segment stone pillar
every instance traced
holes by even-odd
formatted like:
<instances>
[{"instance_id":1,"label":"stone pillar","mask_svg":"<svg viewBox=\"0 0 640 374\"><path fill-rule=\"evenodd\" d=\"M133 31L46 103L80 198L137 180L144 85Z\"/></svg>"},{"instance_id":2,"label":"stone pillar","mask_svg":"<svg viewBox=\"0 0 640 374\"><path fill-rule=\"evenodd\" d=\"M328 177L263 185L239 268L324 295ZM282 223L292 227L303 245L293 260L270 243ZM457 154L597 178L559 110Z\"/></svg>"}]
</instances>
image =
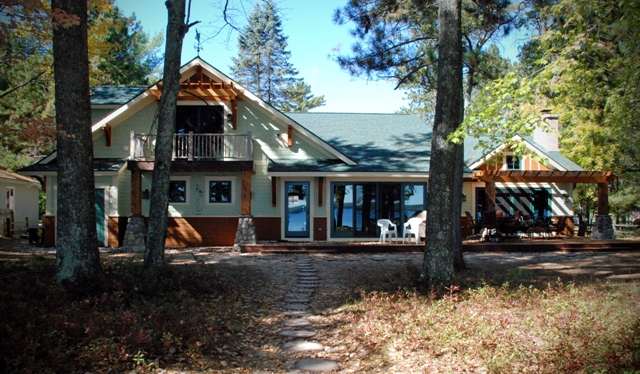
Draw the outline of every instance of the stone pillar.
<instances>
[{"instance_id":1,"label":"stone pillar","mask_svg":"<svg viewBox=\"0 0 640 374\"><path fill-rule=\"evenodd\" d=\"M610 240L615 239L615 235L613 223L611 216L607 215L596 215L594 224L592 229L591 238L593 240Z\"/></svg>"},{"instance_id":2,"label":"stone pillar","mask_svg":"<svg viewBox=\"0 0 640 374\"><path fill-rule=\"evenodd\" d=\"M128 221L122 248L120 249L124 252L145 252L147 228L145 224L144 217L141 215L133 215L128 218Z\"/></svg>"},{"instance_id":3,"label":"stone pillar","mask_svg":"<svg viewBox=\"0 0 640 374\"><path fill-rule=\"evenodd\" d=\"M255 227L252 215L241 215L239 219L238 227L237 229L234 247L244 244L256 244L257 241L255 231Z\"/></svg>"}]
</instances>

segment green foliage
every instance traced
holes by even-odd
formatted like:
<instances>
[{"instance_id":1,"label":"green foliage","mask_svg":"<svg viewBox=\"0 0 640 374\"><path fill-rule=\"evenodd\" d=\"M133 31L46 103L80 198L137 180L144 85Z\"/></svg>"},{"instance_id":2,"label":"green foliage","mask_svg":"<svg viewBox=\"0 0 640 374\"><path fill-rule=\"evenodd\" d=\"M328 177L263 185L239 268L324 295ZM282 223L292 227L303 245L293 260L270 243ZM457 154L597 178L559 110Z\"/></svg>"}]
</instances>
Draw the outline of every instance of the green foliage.
<instances>
[{"instance_id":1,"label":"green foliage","mask_svg":"<svg viewBox=\"0 0 640 374\"><path fill-rule=\"evenodd\" d=\"M111 47L106 54L99 56L99 62L97 68L99 74L96 78L99 84L122 85L148 85L150 76L161 64L161 59L158 55L158 51L164 39L160 33L150 40L148 35L143 31L139 21L136 21L135 15L126 18L117 7L103 15L99 15L112 25L108 30L106 37L106 41Z\"/></svg>"},{"instance_id":2,"label":"green foliage","mask_svg":"<svg viewBox=\"0 0 640 374\"><path fill-rule=\"evenodd\" d=\"M0 167L13 170L32 164L55 149L54 99L51 21L52 16L47 2L30 0L17 5L9 4L0 8L0 15L5 16L7 22L0 22ZM89 58L91 66L91 80L93 84L146 84L154 69L160 62L156 49L162 41L162 35L157 35L150 41L134 17L124 17L112 0L91 0L89 4ZM60 15L55 14L55 22L69 22Z\"/></svg>"},{"instance_id":3,"label":"green foliage","mask_svg":"<svg viewBox=\"0 0 640 374\"><path fill-rule=\"evenodd\" d=\"M287 112L307 112L311 109L325 105L324 95L315 98L311 91L311 87L302 81L298 81L293 84L287 86L284 93L285 97L285 102L280 110Z\"/></svg>"},{"instance_id":4,"label":"green foliage","mask_svg":"<svg viewBox=\"0 0 640 374\"><path fill-rule=\"evenodd\" d=\"M288 37L283 34L282 23L277 6L272 0L258 2L248 17L248 22L238 38L238 58L232 58L231 72L236 80L259 97L280 110L287 111L305 111L324 104L323 96L314 98L310 91L310 87L297 78L298 72L289 61L291 53L287 49L287 41Z\"/></svg>"}]
</instances>

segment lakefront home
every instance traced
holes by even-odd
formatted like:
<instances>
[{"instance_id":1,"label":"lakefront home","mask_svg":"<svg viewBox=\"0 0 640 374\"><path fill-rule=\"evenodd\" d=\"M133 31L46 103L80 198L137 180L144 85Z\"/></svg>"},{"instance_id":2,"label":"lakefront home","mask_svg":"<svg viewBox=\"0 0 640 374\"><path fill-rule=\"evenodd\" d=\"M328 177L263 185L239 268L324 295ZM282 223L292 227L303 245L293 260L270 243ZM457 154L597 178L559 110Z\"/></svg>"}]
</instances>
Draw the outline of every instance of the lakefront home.
<instances>
[{"instance_id":1,"label":"lakefront home","mask_svg":"<svg viewBox=\"0 0 640 374\"><path fill-rule=\"evenodd\" d=\"M166 246L170 247L221 246L269 241L371 241L380 238L378 219L389 219L401 228L408 218L428 208L429 166L432 128L415 115L399 114L327 113L281 113L201 59L196 58L183 65L173 146ZM92 90L94 164L98 236L99 245L139 250L143 246L153 167L157 111L163 86L160 82L149 87L98 87ZM460 219L470 236L470 221L479 222L486 211L533 220L560 217L572 226L574 183L597 183L604 188L613 176L605 172L587 172L559 153L557 136L539 131L532 136L519 138L537 158L517 156L501 146L489 152L475 147L478 139L466 139L462 212L469 212ZM55 245L57 177L55 152L37 163L20 170L20 174L36 176L46 181L45 245ZM557 128L557 117L546 114L547 121Z\"/></svg>"}]
</instances>

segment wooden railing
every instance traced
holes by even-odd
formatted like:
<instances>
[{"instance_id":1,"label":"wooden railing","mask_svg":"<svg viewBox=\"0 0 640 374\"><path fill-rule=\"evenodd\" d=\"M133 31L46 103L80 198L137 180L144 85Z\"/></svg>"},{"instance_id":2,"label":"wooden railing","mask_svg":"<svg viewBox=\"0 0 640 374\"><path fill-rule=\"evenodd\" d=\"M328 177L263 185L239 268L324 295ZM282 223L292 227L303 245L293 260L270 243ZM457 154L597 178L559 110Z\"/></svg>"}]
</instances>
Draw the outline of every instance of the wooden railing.
<instances>
[{"instance_id":1,"label":"wooden railing","mask_svg":"<svg viewBox=\"0 0 640 374\"><path fill-rule=\"evenodd\" d=\"M253 148L251 133L243 134L196 134L191 132L186 134L174 134L172 159L185 159L191 161L196 160L252 160ZM131 153L130 158L133 160L151 160L155 159L155 152L156 134L143 134L131 132Z\"/></svg>"}]
</instances>

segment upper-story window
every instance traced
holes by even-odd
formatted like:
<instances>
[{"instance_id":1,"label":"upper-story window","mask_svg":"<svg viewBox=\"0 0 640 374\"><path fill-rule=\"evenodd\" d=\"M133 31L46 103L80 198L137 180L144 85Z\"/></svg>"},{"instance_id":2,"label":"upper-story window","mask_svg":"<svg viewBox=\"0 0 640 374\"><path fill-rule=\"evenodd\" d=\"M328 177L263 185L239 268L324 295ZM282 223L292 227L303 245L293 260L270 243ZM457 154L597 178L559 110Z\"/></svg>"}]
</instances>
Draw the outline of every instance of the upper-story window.
<instances>
[{"instance_id":1,"label":"upper-story window","mask_svg":"<svg viewBox=\"0 0 640 374\"><path fill-rule=\"evenodd\" d=\"M520 156L514 155L507 155L506 158L506 166L507 170L521 170L521 160Z\"/></svg>"},{"instance_id":2,"label":"upper-story window","mask_svg":"<svg viewBox=\"0 0 640 374\"><path fill-rule=\"evenodd\" d=\"M188 105L186 106L177 106L176 117L176 133L187 133L191 132L200 134L205 133L224 133L224 107L220 105L212 105L198 106Z\"/></svg>"}]
</instances>

